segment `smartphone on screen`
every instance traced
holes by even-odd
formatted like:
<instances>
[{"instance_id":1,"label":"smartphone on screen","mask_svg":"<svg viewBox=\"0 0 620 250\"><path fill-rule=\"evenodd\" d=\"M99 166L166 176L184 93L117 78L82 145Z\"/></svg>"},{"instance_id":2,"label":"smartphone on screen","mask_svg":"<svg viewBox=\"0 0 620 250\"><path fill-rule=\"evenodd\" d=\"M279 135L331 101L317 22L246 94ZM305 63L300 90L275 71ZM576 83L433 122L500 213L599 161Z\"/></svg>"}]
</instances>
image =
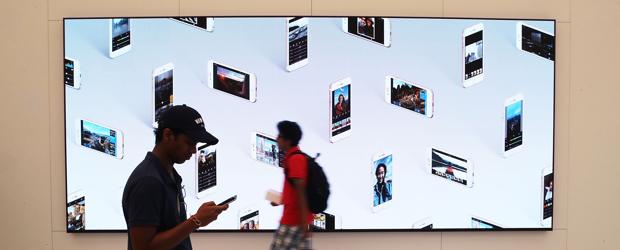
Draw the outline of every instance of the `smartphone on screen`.
<instances>
[{"instance_id":1,"label":"smartphone on screen","mask_svg":"<svg viewBox=\"0 0 620 250\"><path fill-rule=\"evenodd\" d=\"M65 56L64 61L64 80L66 85L71 87L75 89L80 89L81 85L81 76L80 65L79 61L76 60Z\"/></svg>"},{"instance_id":2,"label":"smartphone on screen","mask_svg":"<svg viewBox=\"0 0 620 250\"><path fill-rule=\"evenodd\" d=\"M463 32L462 42L463 54L463 74L462 78L464 87L469 87L482 81L484 77L483 62L483 49L484 51L483 37L484 25L480 23L467 28Z\"/></svg>"},{"instance_id":3,"label":"smartphone on screen","mask_svg":"<svg viewBox=\"0 0 620 250\"><path fill-rule=\"evenodd\" d=\"M112 58L119 56L131 50L130 20L129 18L114 18L110 19L109 26L109 38L110 36L109 45L109 56Z\"/></svg>"},{"instance_id":4,"label":"smartphone on screen","mask_svg":"<svg viewBox=\"0 0 620 250\"><path fill-rule=\"evenodd\" d=\"M152 97L153 109L153 127L157 129L158 122L162 113L169 107L173 106L173 76L174 66L172 63L168 63L153 70L152 75L152 87L153 91Z\"/></svg>"},{"instance_id":5,"label":"smartphone on screen","mask_svg":"<svg viewBox=\"0 0 620 250\"><path fill-rule=\"evenodd\" d=\"M517 22L516 29L516 44L518 49L527 52L534 54L546 59L553 61L555 60L555 39L554 35L541 29L535 28L526 24L522 22Z\"/></svg>"},{"instance_id":6,"label":"smartphone on screen","mask_svg":"<svg viewBox=\"0 0 620 250\"><path fill-rule=\"evenodd\" d=\"M542 170L542 178L541 183L542 181L541 204L541 225L550 229L552 225L553 205L554 177L553 172L551 166Z\"/></svg>"},{"instance_id":7,"label":"smartphone on screen","mask_svg":"<svg viewBox=\"0 0 620 250\"><path fill-rule=\"evenodd\" d=\"M318 213L313 215L313 221L311 225L311 228L315 231L334 231L336 228L336 216L332 214L324 212L320 213Z\"/></svg>"},{"instance_id":8,"label":"smartphone on screen","mask_svg":"<svg viewBox=\"0 0 620 250\"><path fill-rule=\"evenodd\" d=\"M391 153L387 152L382 152L373 156L371 165L372 193L373 200L372 205L372 212L378 212L384 209L390 205L393 199L393 157Z\"/></svg>"},{"instance_id":9,"label":"smartphone on screen","mask_svg":"<svg viewBox=\"0 0 620 250\"><path fill-rule=\"evenodd\" d=\"M86 213L86 201L84 192L81 190L72 193L68 195L67 200L68 201L67 206L67 232L84 231L86 228L85 211Z\"/></svg>"},{"instance_id":10,"label":"smartphone on screen","mask_svg":"<svg viewBox=\"0 0 620 250\"><path fill-rule=\"evenodd\" d=\"M253 209L246 209L248 210L243 210L239 212L239 227L241 231L255 230L259 230L259 210Z\"/></svg>"},{"instance_id":11,"label":"smartphone on screen","mask_svg":"<svg viewBox=\"0 0 620 250\"><path fill-rule=\"evenodd\" d=\"M308 24L309 18L305 17L291 17L287 19L287 68L286 66L287 71L292 71L296 69L300 68L308 64Z\"/></svg>"},{"instance_id":12,"label":"smartphone on screen","mask_svg":"<svg viewBox=\"0 0 620 250\"><path fill-rule=\"evenodd\" d=\"M428 171L431 174L471 188L473 185L473 179L474 173L473 168L473 164L469 161L465 159L431 147L430 152L430 159Z\"/></svg>"},{"instance_id":13,"label":"smartphone on screen","mask_svg":"<svg viewBox=\"0 0 620 250\"><path fill-rule=\"evenodd\" d=\"M213 30L214 24L214 20L213 18L205 17L173 17L175 18L170 18L177 21L202 30L210 32L214 31Z\"/></svg>"},{"instance_id":14,"label":"smartphone on screen","mask_svg":"<svg viewBox=\"0 0 620 250\"><path fill-rule=\"evenodd\" d=\"M433 228L433 222L431 218L429 217L422 219L414 223L412 227L413 229L424 230L432 230Z\"/></svg>"},{"instance_id":15,"label":"smartphone on screen","mask_svg":"<svg viewBox=\"0 0 620 250\"><path fill-rule=\"evenodd\" d=\"M475 216L470 217L470 228L475 229L484 229L488 230L493 229L501 229L502 227L498 224L492 221Z\"/></svg>"},{"instance_id":16,"label":"smartphone on screen","mask_svg":"<svg viewBox=\"0 0 620 250\"><path fill-rule=\"evenodd\" d=\"M523 114L524 102L523 95L519 94L505 100L504 105L504 148L504 156L507 157L516 153L522 150L524 141L523 124Z\"/></svg>"},{"instance_id":17,"label":"smartphone on screen","mask_svg":"<svg viewBox=\"0 0 620 250\"><path fill-rule=\"evenodd\" d=\"M212 193L216 189L217 185L217 159L216 155L217 151L215 145L210 145L202 143L197 144L196 153L195 179L196 183L196 197L199 198L203 197L205 194Z\"/></svg>"},{"instance_id":18,"label":"smartphone on screen","mask_svg":"<svg viewBox=\"0 0 620 250\"><path fill-rule=\"evenodd\" d=\"M76 130L76 136L75 134L76 143L82 146L105 154L119 159L123 159L123 135L121 131L110 127L89 121L88 120L78 119L75 124Z\"/></svg>"},{"instance_id":19,"label":"smartphone on screen","mask_svg":"<svg viewBox=\"0 0 620 250\"><path fill-rule=\"evenodd\" d=\"M434 108L434 97L433 92L429 89L397 78L392 76L387 76L385 84L385 100L389 103L412 111L416 113L430 118L433 116Z\"/></svg>"},{"instance_id":20,"label":"smartphone on screen","mask_svg":"<svg viewBox=\"0 0 620 250\"><path fill-rule=\"evenodd\" d=\"M251 137L251 155L253 159L273 166L280 167L280 152L278 144L276 139L272 136L258 132L254 132Z\"/></svg>"},{"instance_id":21,"label":"smartphone on screen","mask_svg":"<svg viewBox=\"0 0 620 250\"><path fill-rule=\"evenodd\" d=\"M330 136L330 142L334 143L351 135L351 78L345 78L330 85L329 89L330 97Z\"/></svg>"},{"instance_id":22,"label":"smartphone on screen","mask_svg":"<svg viewBox=\"0 0 620 250\"><path fill-rule=\"evenodd\" d=\"M348 17L342 19L342 28L344 32L363 39L369 41L382 45L386 47L391 47L391 25L389 19L385 18L377 17Z\"/></svg>"},{"instance_id":23,"label":"smartphone on screen","mask_svg":"<svg viewBox=\"0 0 620 250\"><path fill-rule=\"evenodd\" d=\"M223 92L232 95L245 99L251 102L256 102L256 94L257 90L256 83L256 79L255 75L214 61L209 61L208 66L209 87Z\"/></svg>"}]
</instances>

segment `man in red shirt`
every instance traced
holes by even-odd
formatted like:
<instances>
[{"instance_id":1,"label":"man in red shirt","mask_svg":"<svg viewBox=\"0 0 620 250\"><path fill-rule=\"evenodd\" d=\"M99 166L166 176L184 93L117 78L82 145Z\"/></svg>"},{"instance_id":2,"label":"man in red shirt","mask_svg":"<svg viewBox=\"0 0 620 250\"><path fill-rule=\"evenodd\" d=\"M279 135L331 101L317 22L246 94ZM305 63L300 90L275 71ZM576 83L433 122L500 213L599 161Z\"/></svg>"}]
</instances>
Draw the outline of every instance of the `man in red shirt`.
<instances>
[{"instance_id":1,"label":"man in red shirt","mask_svg":"<svg viewBox=\"0 0 620 250\"><path fill-rule=\"evenodd\" d=\"M306 187L308 167L306 156L302 154L294 154L301 151L298 145L302 135L301 129L297 123L289 121L281 121L277 126L279 133L277 139L280 151L286 152L284 158L284 166L285 178L281 204L284 205L283 214L278 228L275 233L271 248L273 250L286 250L311 249L311 240L309 230L309 224L312 223L313 215L309 210L306 194ZM280 205L278 204L272 203L272 205Z\"/></svg>"}]
</instances>

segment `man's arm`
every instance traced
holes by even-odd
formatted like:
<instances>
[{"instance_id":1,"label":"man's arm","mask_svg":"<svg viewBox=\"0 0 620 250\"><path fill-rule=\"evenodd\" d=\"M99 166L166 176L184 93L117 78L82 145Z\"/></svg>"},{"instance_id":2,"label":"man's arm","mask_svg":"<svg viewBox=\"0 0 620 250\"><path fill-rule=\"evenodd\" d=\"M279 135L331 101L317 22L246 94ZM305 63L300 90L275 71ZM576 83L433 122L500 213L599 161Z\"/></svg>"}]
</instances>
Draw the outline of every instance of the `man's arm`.
<instances>
[{"instance_id":1,"label":"man's arm","mask_svg":"<svg viewBox=\"0 0 620 250\"><path fill-rule=\"evenodd\" d=\"M129 228L130 233L132 248L136 250L166 250L171 249L179 244L184 239L189 236L191 232L197 228L197 226L193 221L187 220L173 228L163 232L157 233L155 226L138 226Z\"/></svg>"},{"instance_id":2,"label":"man's arm","mask_svg":"<svg viewBox=\"0 0 620 250\"><path fill-rule=\"evenodd\" d=\"M305 181L302 179L293 178L291 181L294 187L296 194L298 198L298 206L300 209L300 213L299 224L298 224L301 229L304 230L304 235L306 235L308 230L308 228L307 217L309 213L308 208L308 204L305 189L306 191L305 185Z\"/></svg>"}]
</instances>

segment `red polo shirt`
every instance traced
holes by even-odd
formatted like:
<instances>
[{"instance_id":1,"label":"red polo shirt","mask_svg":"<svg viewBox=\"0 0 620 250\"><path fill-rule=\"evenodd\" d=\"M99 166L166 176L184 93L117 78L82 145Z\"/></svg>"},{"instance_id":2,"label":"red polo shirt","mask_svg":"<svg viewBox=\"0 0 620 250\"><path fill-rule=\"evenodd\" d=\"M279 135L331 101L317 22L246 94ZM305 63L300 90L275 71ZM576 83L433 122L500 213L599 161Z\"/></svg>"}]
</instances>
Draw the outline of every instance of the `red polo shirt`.
<instances>
[{"instance_id":1,"label":"red polo shirt","mask_svg":"<svg viewBox=\"0 0 620 250\"><path fill-rule=\"evenodd\" d=\"M282 203L284 206L283 213L280 224L285 225L299 225L299 218L301 213L301 209L298 204L298 197L293 185L285 178L284 182L284 186L282 194ZM295 151L300 151L299 147L295 147L288 150L285 154L284 162L285 172L288 172L288 178L298 179L302 179L307 183L307 160L303 154L298 154L292 155ZM308 211L307 223L312 223L313 219L313 214L306 207L307 213Z\"/></svg>"}]
</instances>

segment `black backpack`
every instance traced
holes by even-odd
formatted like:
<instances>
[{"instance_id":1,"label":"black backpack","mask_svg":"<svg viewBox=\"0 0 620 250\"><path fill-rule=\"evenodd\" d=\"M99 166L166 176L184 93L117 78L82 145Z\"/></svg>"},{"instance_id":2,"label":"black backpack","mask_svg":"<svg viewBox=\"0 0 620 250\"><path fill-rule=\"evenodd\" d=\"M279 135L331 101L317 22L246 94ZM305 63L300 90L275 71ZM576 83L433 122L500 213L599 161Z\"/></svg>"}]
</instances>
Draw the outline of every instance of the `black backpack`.
<instances>
[{"instance_id":1,"label":"black backpack","mask_svg":"<svg viewBox=\"0 0 620 250\"><path fill-rule=\"evenodd\" d=\"M308 202L309 210L313 213L320 213L326 210L328 204L327 204L330 193L329 187L329 183L325 174L322 168L315 160L320 154L313 158L304 153L300 151L296 151L291 155L299 154L303 155L307 159L308 175L308 180L306 184L306 194ZM286 177L289 182L291 181L288 177L288 173L285 173Z\"/></svg>"}]
</instances>

